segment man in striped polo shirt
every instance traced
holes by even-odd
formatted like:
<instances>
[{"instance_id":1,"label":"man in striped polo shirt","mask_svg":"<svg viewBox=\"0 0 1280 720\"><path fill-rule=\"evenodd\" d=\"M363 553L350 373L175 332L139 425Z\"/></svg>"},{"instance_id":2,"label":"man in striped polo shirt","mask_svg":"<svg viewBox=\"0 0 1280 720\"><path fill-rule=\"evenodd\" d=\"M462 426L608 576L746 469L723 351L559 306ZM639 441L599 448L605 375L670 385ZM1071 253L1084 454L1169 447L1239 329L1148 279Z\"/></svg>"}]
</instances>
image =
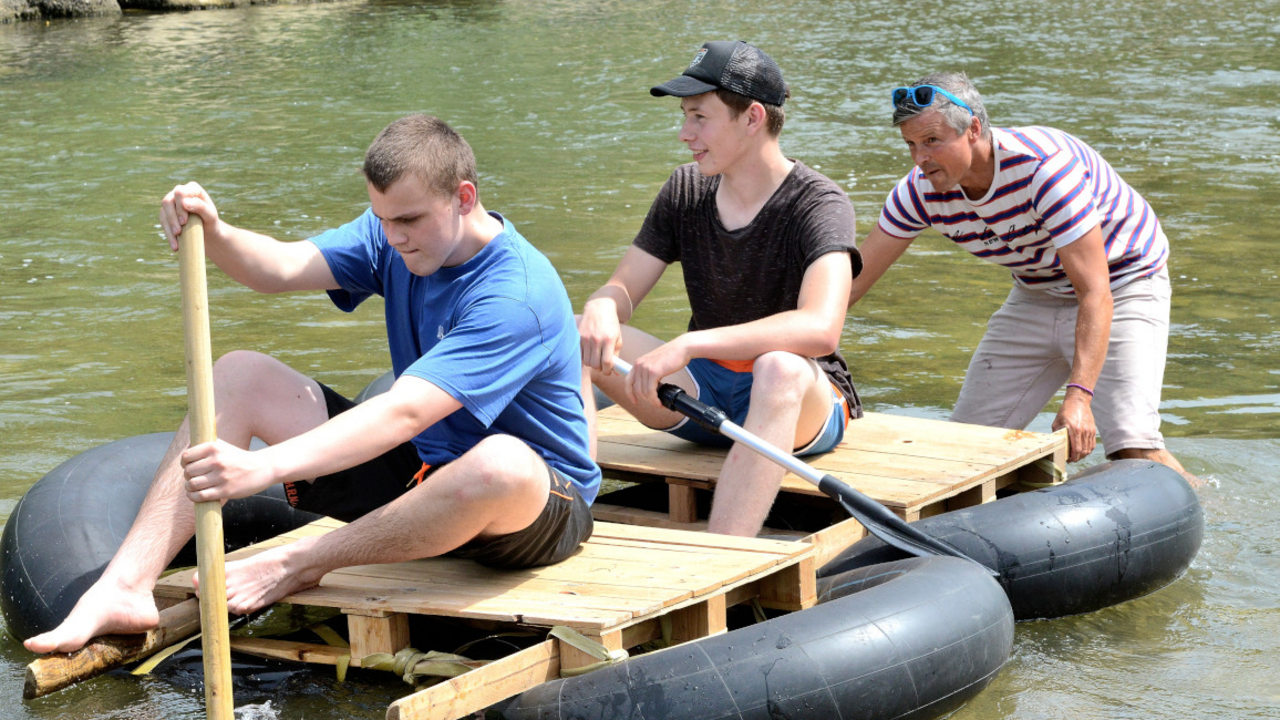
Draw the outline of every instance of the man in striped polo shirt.
<instances>
[{"instance_id":1,"label":"man in striped polo shirt","mask_svg":"<svg viewBox=\"0 0 1280 720\"><path fill-rule=\"evenodd\" d=\"M1170 311L1169 244L1152 209L1095 150L1070 134L1047 127L991 128L979 92L963 73L937 73L893 92L894 123L900 130L916 166L889 194L877 225L861 246L865 269L852 285L850 305L860 299L924 229L931 226L977 257L1009 268L1015 285L989 326L972 359L951 420L1007 428L1024 428L1065 384L1067 391L1051 427L1068 429L1071 463L1090 454L1100 433L1107 458L1144 458L1159 461L1191 477L1164 447L1158 410L1166 355Z\"/></svg>"}]
</instances>

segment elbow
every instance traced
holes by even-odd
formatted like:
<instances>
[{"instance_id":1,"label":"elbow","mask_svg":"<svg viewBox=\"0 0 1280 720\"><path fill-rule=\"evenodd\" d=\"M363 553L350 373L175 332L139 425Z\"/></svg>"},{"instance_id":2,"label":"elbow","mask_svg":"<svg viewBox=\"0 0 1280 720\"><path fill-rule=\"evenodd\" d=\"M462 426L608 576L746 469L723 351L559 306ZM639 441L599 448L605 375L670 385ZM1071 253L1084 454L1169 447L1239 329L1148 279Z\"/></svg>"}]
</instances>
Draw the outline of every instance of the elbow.
<instances>
[{"instance_id":1,"label":"elbow","mask_svg":"<svg viewBox=\"0 0 1280 720\"><path fill-rule=\"evenodd\" d=\"M288 282L288 278L284 276L271 274L257 277L249 278L244 282L245 286L256 292L264 294L277 294L289 291L291 289Z\"/></svg>"},{"instance_id":2,"label":"elbow","mask_svg":"<svg viewBox=\"0 0 1280 720\"><path fill-rule=\"evenodd\" d=\"M426 429L432 422L426 403L407 401L403 392L396 393L398 382L386 392L367 399L359 407L367 406L380 417L378 426L383 437L397 445L411 440Z\"/></svg>"},{"instance_id":3,"label":"elbow","mask_svg":"<svg viewBox=\"0 0 1280 720\"><path fill-rule=\"evenodd\" d=\"M843 315L840 323L829 323L815 328L811 334L811 346L807 354L812 357L822 357L832 354L838 350L843 331Z\"/></svg>"}]
</instances>

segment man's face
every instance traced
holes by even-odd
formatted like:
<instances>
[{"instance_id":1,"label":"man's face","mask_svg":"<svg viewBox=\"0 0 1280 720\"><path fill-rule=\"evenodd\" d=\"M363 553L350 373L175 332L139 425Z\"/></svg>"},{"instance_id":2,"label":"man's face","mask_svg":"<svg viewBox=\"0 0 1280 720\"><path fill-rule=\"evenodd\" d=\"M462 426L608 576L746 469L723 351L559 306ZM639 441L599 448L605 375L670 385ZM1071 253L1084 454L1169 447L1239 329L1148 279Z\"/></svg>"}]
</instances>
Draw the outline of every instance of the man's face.
<instances>
[{"instance_id":1,"label":"man's face","mask_svg":"<svg viewBox=\"0 0 1280 720\"><path fill-rule=\"evenodd\" d=\"M453 257L461 248L462 226L461 200L458 194L448 196L429 190L421 180L410 173L391 184L383 194L369 183L368 191L374 213L379 219L389 243L401 256L411 273L421 276L429 276L441 267L457 265L466 258L457 259Z\"/></svg>"},{"instance_id":2,"label":"man's face","mask_svg":"<svg viewBox=\"0 0 1280 720\"><path fill-rule=\"evenodd\" d=\"M899 128L904 141L907 145L914 163L938 191L948 191L958 186L970 168L973 157L973 143L977 134L971 130L959 133L946 122L942 115L933 109L928 109L918 115L900 124Z\"/></svg>"},{"instance_id":3,"label":"man's face","mask_svg":"<svg viewBox=\"0 0 1280 720\"><path fill-rule=\"evenodd\" d=\"M703 94L682 99L680 104L685 118L678 139L687 144L701 173L707 176L717 175L729 168L744 154L748 113L743 113L733 119L731 109L713 92Z\"/></svg>"}]
</instances>

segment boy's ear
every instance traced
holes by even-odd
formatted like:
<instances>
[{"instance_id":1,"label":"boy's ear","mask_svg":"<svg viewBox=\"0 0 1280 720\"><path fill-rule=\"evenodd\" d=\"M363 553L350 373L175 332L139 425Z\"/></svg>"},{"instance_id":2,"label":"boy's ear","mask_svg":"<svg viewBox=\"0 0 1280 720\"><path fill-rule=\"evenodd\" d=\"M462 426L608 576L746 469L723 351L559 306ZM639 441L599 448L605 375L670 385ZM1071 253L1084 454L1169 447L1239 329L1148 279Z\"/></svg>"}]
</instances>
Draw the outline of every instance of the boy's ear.
<instances>
[{"instance_id":1,"label":"boy's ear","mask_svg":"<svg viewBox=\"0 0 1280 720\"><path fill-rule=\"evenodd\" d=\"M767 125L767 112L761 103L753 101L746 110L748 117L748 125L749 131L753 133L765 129Z\"/></svg>"},{"instance_id":2,"label":"boy's ear","mask_svg":"<svg viewBox=\"0 0 1280 720\"><path fill-rule=\"evenodd\" d=\"M456 196L459 202L459 212L464 215L469 213L475 206L478 199L478 191L475 185L469 181L464 180L460 182L456 191Z\"/></svg>"}]
</instances>

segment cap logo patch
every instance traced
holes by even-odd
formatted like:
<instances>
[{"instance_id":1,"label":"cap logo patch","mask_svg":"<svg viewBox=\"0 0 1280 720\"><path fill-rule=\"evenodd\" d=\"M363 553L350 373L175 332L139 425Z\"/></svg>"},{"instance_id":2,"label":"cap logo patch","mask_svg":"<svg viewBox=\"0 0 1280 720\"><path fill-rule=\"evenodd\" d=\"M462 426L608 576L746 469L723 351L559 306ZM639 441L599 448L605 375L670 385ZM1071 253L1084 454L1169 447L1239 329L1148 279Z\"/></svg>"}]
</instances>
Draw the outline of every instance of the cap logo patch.
<instances>
[{"instance_id":1,"label":"cap logo patch","mask_svg":"<svg viewBox=\"0 0 1280 720\"><path fill-rule=\"evenodd\" d=\"M703 59L707 53L708 49L704 47L699 50L692 61L689 66L691 68L699 64Z\"/></svg>"}]
</instances>

